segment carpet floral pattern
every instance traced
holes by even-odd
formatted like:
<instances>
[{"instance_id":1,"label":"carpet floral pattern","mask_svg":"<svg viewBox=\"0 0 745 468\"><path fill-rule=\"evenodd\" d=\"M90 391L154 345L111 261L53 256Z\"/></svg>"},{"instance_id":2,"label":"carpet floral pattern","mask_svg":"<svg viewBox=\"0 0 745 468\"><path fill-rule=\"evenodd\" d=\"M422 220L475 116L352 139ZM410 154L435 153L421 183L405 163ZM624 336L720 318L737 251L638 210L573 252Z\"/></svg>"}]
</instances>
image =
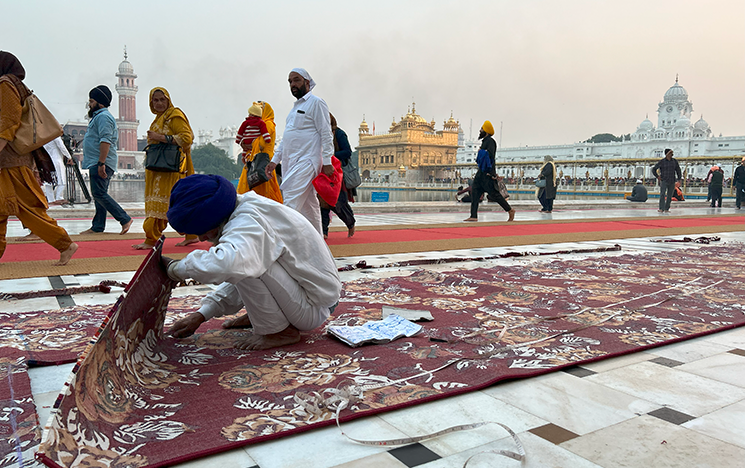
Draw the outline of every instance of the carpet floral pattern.
<instances>
[{"instance_id":1,"label":"carpet floral pattern","mask_svg":"<svg viewBox=\"0 0 745 468\"><path fill-rule=\"evenodd\" d=\"M483 388L506 378L525 377L745 324L745 269L745 249L739 244L643 255L630 255L449 272L421 271L406 277L346 282L341 303L328 324L353 325L380 318L383 305L430 311L434 317L419 335L379 345L350 348L325 334L323 327L304 334L300 344L266 351L239 351L232 346L236 338L250 331L211 329L181 341L163 336L171 284L157 264L157 251L145 263L94 345L87 350L68 386L39 448L40 459L49 466L158 467L334 423L332 411L312 413L294 398L300 392L311 393L351 385L365 388L364 396L340 414L343 421Z\"/></svg>"}]
</instances>

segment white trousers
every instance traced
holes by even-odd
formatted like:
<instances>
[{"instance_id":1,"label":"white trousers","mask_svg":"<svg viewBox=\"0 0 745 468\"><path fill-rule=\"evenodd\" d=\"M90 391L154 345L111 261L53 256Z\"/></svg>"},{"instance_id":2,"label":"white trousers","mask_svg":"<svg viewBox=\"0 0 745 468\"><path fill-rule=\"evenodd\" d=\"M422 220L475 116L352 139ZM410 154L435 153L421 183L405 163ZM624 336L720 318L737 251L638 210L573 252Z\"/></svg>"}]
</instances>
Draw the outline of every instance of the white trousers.
<instances>
[{"instance_id":1,"label":"white trousers","mask_svg":"<svg viewBox=\"0 0 745 468\"><path fill-rule=\"evenodd\" d=\"M207 319L218 316L235 314L245 306L255 334L262 335L277 333L292 325L300 330L311 330L323 324L330 314L329 305L319 306L310 303L305 292L278 262L274 262L264 275L258 278L247 278L235 284L224 283L202 300L202 305L199 311Z\"/></svg>"},{"instance_id":2,"label":"white trousers","mask_svg":"<svg viewBox=\"0 0 745 468\"><path fill-rule=\"evenodd\" d=\"M310 164L303 164L301 163L292 168L291 172L283 176L283 180L281 186L284 203L284 205L289 207L302 214L316 229L322 235L322 228L320 206L315 189L312 182L318 174L316 168Z\"/></svg>"}]
</instances>

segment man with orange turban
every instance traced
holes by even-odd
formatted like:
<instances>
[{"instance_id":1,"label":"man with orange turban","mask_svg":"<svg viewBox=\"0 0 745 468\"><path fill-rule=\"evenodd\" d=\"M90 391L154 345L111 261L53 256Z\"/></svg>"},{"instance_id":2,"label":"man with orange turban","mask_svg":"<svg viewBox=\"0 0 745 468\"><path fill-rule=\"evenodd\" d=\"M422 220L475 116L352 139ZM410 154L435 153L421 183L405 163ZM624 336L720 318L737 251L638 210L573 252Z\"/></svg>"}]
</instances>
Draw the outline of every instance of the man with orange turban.
<instances>
[{"instance_id":1,"label":"man with orange turban","mask_svg":"<svg viewBox=\"0 0 745 468\"><path fill-rule=\"evenodd\" d=\"M479 133L479 139L483 139L477 158L478 170L473 181L471 197L471 206L470 217L463 221L474 222L478 221L478 207L481 197L484 192L488 194L490 199L494 199L509 215L508 221L514 221L515 211L500 193L496 186L497 181L497 177L495 169L495 161L497 145L496 141L492 138L494 131L493 125L487 119L482 126Z\"/></svg>"}]
</instances>

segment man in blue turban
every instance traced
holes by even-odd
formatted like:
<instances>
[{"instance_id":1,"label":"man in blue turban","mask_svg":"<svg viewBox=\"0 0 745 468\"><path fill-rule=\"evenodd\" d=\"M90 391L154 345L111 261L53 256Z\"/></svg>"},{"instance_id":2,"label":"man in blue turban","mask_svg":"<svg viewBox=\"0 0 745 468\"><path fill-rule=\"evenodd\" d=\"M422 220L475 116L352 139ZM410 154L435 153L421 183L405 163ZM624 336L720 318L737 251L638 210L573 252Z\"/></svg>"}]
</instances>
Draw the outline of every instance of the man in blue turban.
<instances>
[{"instance_id":1,"label":"man in blue turban","mask_svg":"<svg viewBox=\"0 0 745 468\"><path fill-rule=\"evenodd\" d=\"M213 246L207 251L193 251L180 261L164 258L169 276L175 281L192 278L202 283L220 284L204 298L198 311L176 322L167 333L178 339L193 334L203 322L213 317L235 314L245 307L248 314L225 323L224 327L253 327L253 334L237 342L238 349L266 349L297 343L300 339L300 331L313 329L323 324L340 298L341 285L333 258L323 238L303 216L294 210L253 192L237 195L232 183L222 177L213 175L192 175L177 182L172 190L168 215L169 224L179 232L198 235L200 239L212 242Z\"/></svg>"}]
</instances>

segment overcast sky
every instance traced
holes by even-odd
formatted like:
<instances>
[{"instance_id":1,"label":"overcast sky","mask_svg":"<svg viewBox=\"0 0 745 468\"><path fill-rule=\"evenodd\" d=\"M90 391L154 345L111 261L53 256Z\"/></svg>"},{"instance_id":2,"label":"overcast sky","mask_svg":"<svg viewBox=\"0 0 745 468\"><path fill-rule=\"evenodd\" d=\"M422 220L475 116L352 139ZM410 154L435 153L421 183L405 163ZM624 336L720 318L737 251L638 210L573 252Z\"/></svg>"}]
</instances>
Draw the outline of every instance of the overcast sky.
<instances>
[{"instance_id":1,"label":"overcast sky","mask_svg":"<svg viewBox=\"0 0 745 468\"><path fill-rule=\"evenodd\" d=\"M114 91L116 73L125 45L138 78L137 116L140 121L139 134L144 135L153 117L146 102L149 90L157 85L168 89L175 105L185 111L195 131L211 129L216 137L221 126L241 124L252 101L265 100L274 106L279 135L294 100L287 85L287 75L293 67L305 67L317 83L314 93L324 98L355 146L362 116L380 133L387 130L394 117L399 120L413 100L419 115L436 121L438 131L452 111L468 137L471 118L474 137L484 119L492 120L498 136L503 121L503 146L569 144L606 131L617 135L633 132L646 115L657 125L657 105L678 74L694 105L693 122L703 115L717 136L745 135L745 3L741 0L601 0L367 1L255 1L151 0L104 1L0 0L4 21L0 33L0 47L17 55L27 70L26 82L62 122L83 119L89 89L103 82ZM118 116L117 103L110 110Z\"/></svg>"}]
</instances>

